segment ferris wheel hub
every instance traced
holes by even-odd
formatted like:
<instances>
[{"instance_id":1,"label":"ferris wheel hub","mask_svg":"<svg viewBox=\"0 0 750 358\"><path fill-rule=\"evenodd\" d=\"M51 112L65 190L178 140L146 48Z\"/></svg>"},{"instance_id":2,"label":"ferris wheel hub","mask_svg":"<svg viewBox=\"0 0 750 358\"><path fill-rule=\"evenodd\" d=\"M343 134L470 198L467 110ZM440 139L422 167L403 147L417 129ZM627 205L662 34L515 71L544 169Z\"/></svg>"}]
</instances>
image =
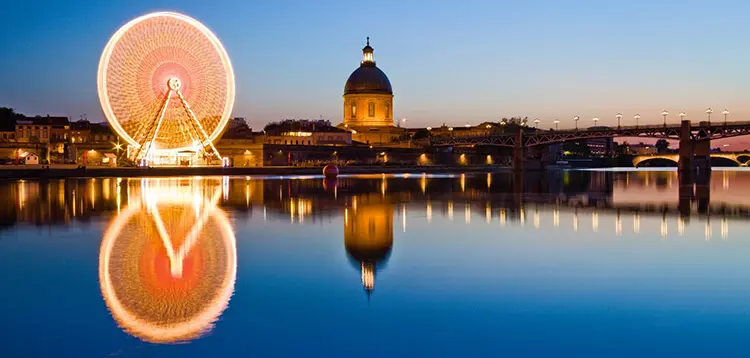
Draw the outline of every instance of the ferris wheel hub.
<instances>
[{"instance_id":1,"label":"ferris wheel hub","mask_svg":"<svg viewBox=\"0 0 750 358\"><path fill-rule=\"evenodd\" d=\"M181 86L181 82L179 78L175 77L171 77L167 82L168 86L171 90L178 90Z\"/></svg>"}]
</instances>

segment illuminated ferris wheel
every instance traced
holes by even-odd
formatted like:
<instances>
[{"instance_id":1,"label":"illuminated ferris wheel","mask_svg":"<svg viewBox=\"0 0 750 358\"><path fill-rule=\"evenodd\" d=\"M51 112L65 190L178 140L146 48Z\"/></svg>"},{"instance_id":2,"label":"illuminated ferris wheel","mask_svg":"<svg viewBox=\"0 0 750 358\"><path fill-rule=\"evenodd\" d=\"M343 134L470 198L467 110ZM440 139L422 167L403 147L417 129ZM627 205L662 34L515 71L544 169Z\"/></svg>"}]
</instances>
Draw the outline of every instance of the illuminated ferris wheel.
<instances>
[{"instance_id":1,"label":"illuminated ferris wheel","mask_svg":"<svg viewBox=\"0 0 750 358\"><path fill-rule=\"evenodd\" d=\"M110 39L101 57L98 72L98 94L105 115L113 130L128 143L127 157L135 162L168 165L210 163L221 159L220 155L213 143L222 133L228 123L234 102L235 87L233 70L227 53L217 37L201 23L187 16L171 12L156 12L139 17L122 26Z\"/></svg>"}]
</instances>

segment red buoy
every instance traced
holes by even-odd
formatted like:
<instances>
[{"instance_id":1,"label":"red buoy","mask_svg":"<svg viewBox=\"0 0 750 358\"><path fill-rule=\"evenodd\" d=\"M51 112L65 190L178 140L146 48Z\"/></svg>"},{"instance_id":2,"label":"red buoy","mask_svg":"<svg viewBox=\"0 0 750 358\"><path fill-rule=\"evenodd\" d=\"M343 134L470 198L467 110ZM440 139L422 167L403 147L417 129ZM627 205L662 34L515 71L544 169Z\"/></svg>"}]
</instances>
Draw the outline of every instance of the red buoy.
<instances>
[{"instance_id":1,"label":"red buoy","mask_svg":"<svg viewBox=\"0 0 750 358\"><path fill-rule=\"evenodd\" d=\"M323 169L323 174L325 178L329 178L329 179L338 177L339 171L339 170L337 166L332 164L327 164Z\"/></svg>"}]
</instances>

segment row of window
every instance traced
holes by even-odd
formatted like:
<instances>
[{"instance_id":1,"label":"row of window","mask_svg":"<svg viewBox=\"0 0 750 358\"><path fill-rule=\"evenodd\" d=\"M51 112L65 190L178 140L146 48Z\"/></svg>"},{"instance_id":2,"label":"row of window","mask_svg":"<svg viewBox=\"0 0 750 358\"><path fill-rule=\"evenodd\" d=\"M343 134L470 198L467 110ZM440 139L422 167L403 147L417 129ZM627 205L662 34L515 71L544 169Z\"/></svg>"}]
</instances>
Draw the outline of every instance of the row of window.
<instances>
[{"instance_id":1,"label":"row of window","mask_svg":"<svg viewBox=\"0 0 750 358\"><path fill-rule=\"evenodd\" d=\"M311 140L283 140L283 145L310 145L312 144ZM325 141L332 142L336 141L343 142L346 138L342 135L330 135L326 137L319 137L320 139ZM282 139L275 139L272 144L282 144Z\"/></svg>"},{"instance_id":2,"label":"row of window","mask_svg":"<svg viewBox=\"0 0 750 358\"><path fill-rule=\"evenodd\" d=\"M368 116L370 117L374 117L375 115L375 103L369 101L368 106ZM354 118L353 119L357 117L357 106L356 102L351 102L350 107L351 105L351 118ZM386 119L390 119L390 108L389 104L385 104L385 111Z\"/></svg>"}]
</instances>

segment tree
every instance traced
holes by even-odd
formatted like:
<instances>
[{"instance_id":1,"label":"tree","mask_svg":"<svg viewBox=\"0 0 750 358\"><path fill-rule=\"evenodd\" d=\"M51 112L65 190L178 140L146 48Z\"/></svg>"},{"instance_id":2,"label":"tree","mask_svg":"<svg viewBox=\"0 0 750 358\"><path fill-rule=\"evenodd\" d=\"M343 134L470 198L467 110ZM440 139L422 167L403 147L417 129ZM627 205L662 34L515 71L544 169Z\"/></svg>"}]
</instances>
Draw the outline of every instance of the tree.
<instances>
[{"instance_id":1,"label":"tree","mask_svg":"<svg viewBox=\"0 0 750 358\"><path fill-rule=\"evenodd\" d=\"M658 153L662 154L667 152L670 146L670 144L667 140L663 139L659 139L655 144L655 148L656 148Z\"/></svg>"}]
</instances>

